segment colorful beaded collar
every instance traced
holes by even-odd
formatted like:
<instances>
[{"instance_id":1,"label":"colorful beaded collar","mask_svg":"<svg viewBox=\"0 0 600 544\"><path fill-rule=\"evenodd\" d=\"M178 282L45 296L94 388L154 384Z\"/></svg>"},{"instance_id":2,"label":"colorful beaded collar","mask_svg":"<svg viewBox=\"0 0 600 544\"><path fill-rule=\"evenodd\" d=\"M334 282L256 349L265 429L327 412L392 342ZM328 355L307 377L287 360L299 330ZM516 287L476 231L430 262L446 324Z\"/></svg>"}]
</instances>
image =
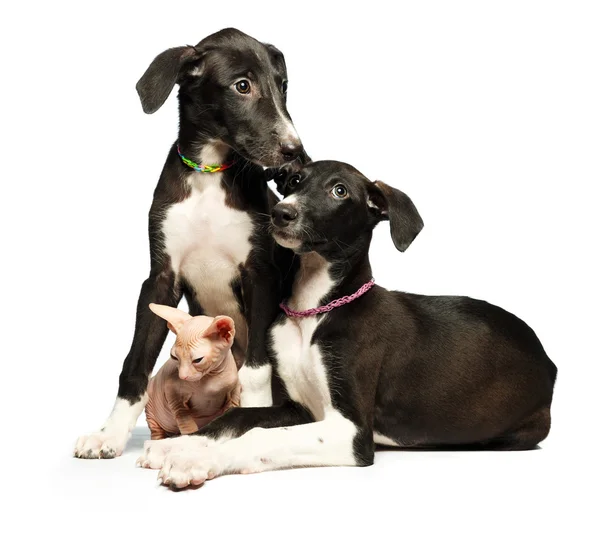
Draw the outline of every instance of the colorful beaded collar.
<instances>
[{"instance_id":1,"label":"colorful beaded collar","mask_svg":"<svg viewBox=\"0 0 600 544\"><path fill-rule=\"evenodd\" d=\"M285 312L288 317L307 317L329 312L335 308L349 303L360 297L371 289L375 283L374 279L371 280L358 289L354 294L342 297L331 302L326 305L302 311L295 311L291 309L285 304L282 302L279 307Z\"/></svg>"},{"instance_id":2,"label":"colorful beaded collar","mask_svg":"<svg viewBox=\"0 0 600 544\"><path fill-rule=\"evenodd\" d=\"M193 161L185 157L181 152L179 146L177 148L178 154L184 164L198 172L214 173L223 171L231 167L235 162L234 161L220 165L216 164L210 165L199 165Z\"/></svg>"}]
</instances>

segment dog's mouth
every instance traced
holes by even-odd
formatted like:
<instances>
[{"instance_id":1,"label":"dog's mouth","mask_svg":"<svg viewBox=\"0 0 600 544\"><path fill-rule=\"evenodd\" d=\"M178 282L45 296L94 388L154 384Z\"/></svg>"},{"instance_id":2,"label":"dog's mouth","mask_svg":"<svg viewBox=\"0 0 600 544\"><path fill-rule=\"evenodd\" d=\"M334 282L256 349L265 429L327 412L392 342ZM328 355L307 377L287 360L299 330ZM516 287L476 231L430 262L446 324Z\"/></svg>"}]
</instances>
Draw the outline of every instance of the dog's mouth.
<instances>
[{"instance_id":1,"label":"dog's mouth","mask_svg":"<svg viewBox=\"0 0 600 544\"><path fill-rule=\"evenodd\" d=\"M242 146L230 145L231 149L245 160L251 163L266 169L278 169L288 163L280 162L278 158L272 158L270 155L253 153Z\"/></svg>"},{"instance_id":2,"label":"dog's mouth","mask_svg":"<svg viewBox=\"0 0 600 544\"><path fill-rule=\"evenodd\" d=\"M283 247L290 249L299 249L303 245L303 241L296 233L292 233L285 229L274 227L272 233L274 240L275 238L276 243Z\"/></svg>"},{"instance_id":3,"label":"dog's mouth","mask_svg":"<svg viewBox=\"0 0 600 544\"><path fill-rule=\"evenodd\" d=\"M308 237L303 233L295 229L277 227L272 224L272 235L276 242L278 244L283 247L297 251L310 251L317 250L328 243L328 240L324 239L317 239L312 237Z\"/></svg>"},{"instance_id":4,"label":"dog's mouth","mask_svg":"<svg viewBox=\"0 0 600 544\"><path fill-rule=\"evenodd\" d=\"M295 158L288 160L282 158L277 154L271 157L262 156L259 158L252 157L252 154L243 154L249 161L253 163L266 169L279 169L288 165L290 165L299 161Z\"/></svg>"},{"instance_id":5,"label":"dog's mouth","mask_svg":"<svg viewBox=\"0 0 600 544\"><path fill-rule=\"evenodd\" d=\"M236 153L248 161L266 169L279 169L285 166L291 165L295 165L299 168L304 164L310 160L302 148L300 154L287 157L278 149L279 143L272 143L255 146L255 142L246 146L246 142L237 142L228 144Z\"/></svg>"}]
</instances>

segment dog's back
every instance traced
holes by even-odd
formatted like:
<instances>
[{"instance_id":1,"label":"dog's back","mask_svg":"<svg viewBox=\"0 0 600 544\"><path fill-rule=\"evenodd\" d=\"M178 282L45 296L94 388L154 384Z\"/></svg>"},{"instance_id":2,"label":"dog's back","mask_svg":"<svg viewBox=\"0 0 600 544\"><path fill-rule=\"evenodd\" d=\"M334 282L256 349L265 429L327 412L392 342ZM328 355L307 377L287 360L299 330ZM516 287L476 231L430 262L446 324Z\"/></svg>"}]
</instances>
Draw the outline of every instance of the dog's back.
<instances>
[{"instance_id":1,"label":"dog's back","mask_svg":"<svg viewBox=\"0 0 600 544\"><path fill-rule=\"evenodd\" d=\"M384 436L395 437L406 446L433 446L451 444L475 444L501 448L526 449L533 447L547 436L550 426L550 407L557 370L531 328L516 316L487 302L466 297L426 296L387 291L379 296L395 318L382 323L388 334L402 344L402 349L397 345L384 357L377 392L377 411L381 416L374 425Z\"/></svg>"}]
</instances>

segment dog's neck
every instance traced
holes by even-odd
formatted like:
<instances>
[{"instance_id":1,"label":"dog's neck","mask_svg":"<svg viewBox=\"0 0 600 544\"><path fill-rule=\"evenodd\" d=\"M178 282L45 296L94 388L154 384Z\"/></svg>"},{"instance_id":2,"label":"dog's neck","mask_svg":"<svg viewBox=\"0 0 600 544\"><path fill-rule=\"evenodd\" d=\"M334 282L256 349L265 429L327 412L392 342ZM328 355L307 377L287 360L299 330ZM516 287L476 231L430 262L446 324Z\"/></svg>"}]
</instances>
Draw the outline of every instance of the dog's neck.
<instances>
[{"instance_id":1,"label":"dog's neck","mask_svg":"<svg viewBox=\"0 0 600 544\"><path fill-rule=\"evenodd\" d=\"M297 311L302 311L317 307L321 302L331 291L335 287L335 282L330 273L331 264L324 258L315 252L300 255L300 264L295 277L292 289L292 294L289 300L290 307Z\"/></svg>"},{"instance_id":2,"label":"dog's neck","mask_svg":"<svg viewBox=\"0 0 600 544\"><path fill-rule=\"evenodd\" d=\"M220 165L233 161L235 152L229 146L218 140L214 139L204 140L200 139L190 140L182 139L181 136L178 140L178 144L182 154L193 161L200 165Z\"/></svg>"},{"instance_id":3,"label":"dog's neck","mask_svg":"<svg viewBox=\"0 0 600 544\"><path fill-rule=\"evenodd\" d=\"M362 286L372 279L371 267L367 253L358 253L349 258L327 258L314 251L300 255L300 264L293 285L289 305L294 311L303 311L320 306L340 297L353 294Z\"/></svg>"},{"instance_id":4,"label":"dog's neck","mask_svg":"<svg viewBox=\"0 0 600 544\"><path fill-rule=\"evenodd\" d=\"M180 94L179 99L179 123L178 144L182 154L198 164L207 165L224 164L238 158L234 150L223 142L221 132L212 119L203 115L198 118L192 119L187 99Z\"/></svg>"}]
</instances>

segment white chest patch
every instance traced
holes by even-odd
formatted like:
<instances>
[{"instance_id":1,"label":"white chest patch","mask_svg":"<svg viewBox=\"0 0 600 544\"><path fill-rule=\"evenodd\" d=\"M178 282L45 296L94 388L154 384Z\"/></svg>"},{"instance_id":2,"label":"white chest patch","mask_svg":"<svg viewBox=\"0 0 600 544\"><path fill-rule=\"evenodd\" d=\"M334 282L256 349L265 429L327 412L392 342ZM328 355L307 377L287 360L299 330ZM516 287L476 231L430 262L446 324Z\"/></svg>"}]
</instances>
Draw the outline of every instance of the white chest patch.
<instances>
[{"instance_id":1,"label":"white chest patch","mask_svg":"<svg viewBox=\"0 0 600 544\"><path fill-rule=\"evenodd\" d=\"M245 262L251 250L250 237L253 227L252 220L248 214L231 208L225 204L225 193L221 186L221 174L192 172L187 179L192 191L187 199L172 206L167 212L163 225L166 252L170 256L173 269L176 275L185 279L196 292L196 296L205 313L210 316L229 315L236 321L236 325L242 325L238 304L232 292L231 283L239 274L239 265Z\"/></svg>"},{"instance_id":2,"label":"white chest patch","mask_svg":"<svg viewBox=\"0 0 600 544\"><path fill-rule=\"evenodd\" d=\"M272 328L271 333L272 343L276 358L278 371L292 399L306 406L317 420L322 420L332 404L326 369L323 363L321 349L318 345L310 343L320 320L328 318L324 317L286 318L282 323ZM299 311L318 306L320 300L329 293L334 284L329 275L329 264L317 254L302 255L301 268L295 281L292 298L287 303L293 309Z\"/></svg>"}]
</instances>

